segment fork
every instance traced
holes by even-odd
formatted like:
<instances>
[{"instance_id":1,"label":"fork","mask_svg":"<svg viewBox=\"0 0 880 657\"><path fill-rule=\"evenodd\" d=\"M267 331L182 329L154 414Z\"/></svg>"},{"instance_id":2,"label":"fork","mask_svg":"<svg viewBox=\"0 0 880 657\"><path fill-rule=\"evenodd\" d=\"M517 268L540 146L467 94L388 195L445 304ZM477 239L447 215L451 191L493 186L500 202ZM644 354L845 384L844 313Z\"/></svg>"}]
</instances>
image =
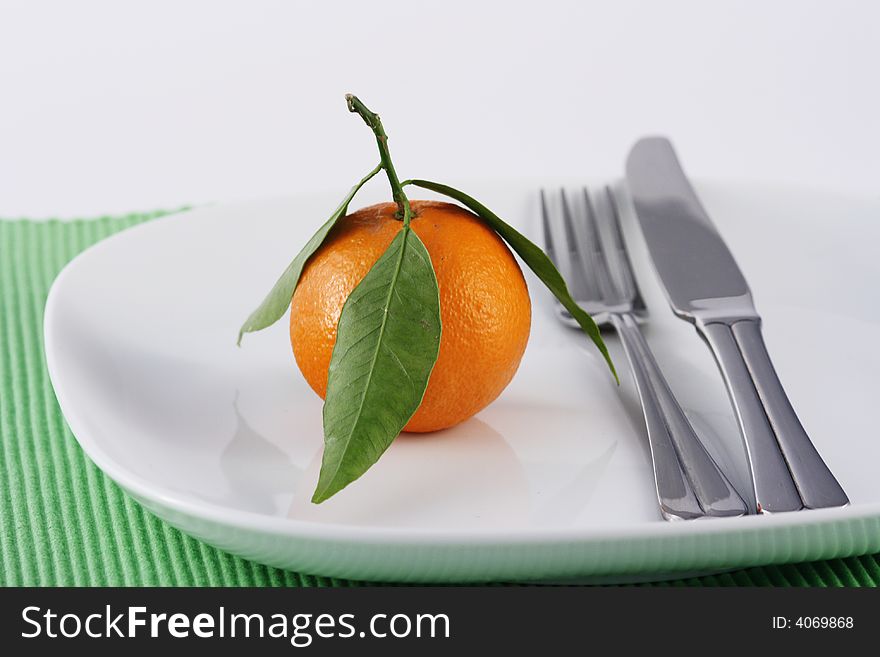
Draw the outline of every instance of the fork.
<instances>
[{"instance_id":1,"label":"fork","mask_svg":"<svg viewBox=\"0 0 880 657\"><path fill-rule=\"evenodd\" d=\"M620 227L619 209L611 189L606 186L595 202L584 187L582 207L571 205L564 190L560 190L561 219L551 219L545 192L541 191L542 224L547 253L569 282L574 300L602 326L612 326L619 336L631 369L644 414L653 466L656 492L662 515L667 520L739 516L748 513L743 500L706 450L668 385L641 331L637 318L645 316L647 311L635 281ZM570 314L557 302L558 317L566 324L578 326ZM576 221L573 210L580 210Z\"/></svg>"}]
</instances>

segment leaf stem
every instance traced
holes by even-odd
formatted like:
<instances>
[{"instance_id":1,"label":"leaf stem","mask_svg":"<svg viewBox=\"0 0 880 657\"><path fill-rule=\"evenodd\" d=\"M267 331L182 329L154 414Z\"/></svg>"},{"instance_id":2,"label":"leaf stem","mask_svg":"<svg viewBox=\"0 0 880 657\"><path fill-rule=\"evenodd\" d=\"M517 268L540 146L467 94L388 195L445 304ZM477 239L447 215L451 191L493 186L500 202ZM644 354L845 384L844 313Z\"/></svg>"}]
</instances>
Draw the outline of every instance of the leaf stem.
<instances>
[{"instance_id":1,"label":"leaf stem","mask_svg":"<svg viewBox=\"0 0 880 657\"><path fill-rule=\"evenodd\" d=\"M381 160L381 166L385 171L391 187L392 197L398 207L397 217L402 220L405 226L409 226L411 215L410 203L406 195L395 171L388 146L388 139L379 116L366 107L357 97L351 94L346 94L345 98L350 112L357 113L372 130L376 137Z\"/></svg>"}]
</instances>

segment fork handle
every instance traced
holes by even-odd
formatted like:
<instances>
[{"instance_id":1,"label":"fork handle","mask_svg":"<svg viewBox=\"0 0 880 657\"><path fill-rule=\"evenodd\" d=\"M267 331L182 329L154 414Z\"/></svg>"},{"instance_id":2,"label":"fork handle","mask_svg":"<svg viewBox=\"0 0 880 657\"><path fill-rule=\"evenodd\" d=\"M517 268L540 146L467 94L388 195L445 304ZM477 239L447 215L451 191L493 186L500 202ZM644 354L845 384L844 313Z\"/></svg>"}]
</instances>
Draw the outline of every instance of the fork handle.
<instances>
[{"instance_id":1,"label":"fork handle","mask_svg":"<svg viewBox=\"0 0 880 657\"><path fill-rule=\"evenodd\" d=\"M642 406L647 429L654 470L657 493L663 515L668 519L684 519L705 516L738 516L747 513L746 505L704 447L674 396L659 367L633 315L626 314L610 314L610 319L620 338L630 365Z\"/></svg>"},{"instance_id":2,"label":"fork handle","mask_svg":"<svg viewBox=\"0 0 880 657\"><path fill-rule=\"evenodd\" d=\"M717 323L697 324L697 329L712 349L730 395L747 449L755 491L757 511L769 513L802 509L846 506L850 500L817 451L800 422L783 388L767 351L761 332L759 319L744 319Z\"/></svg>"}]
</instances>

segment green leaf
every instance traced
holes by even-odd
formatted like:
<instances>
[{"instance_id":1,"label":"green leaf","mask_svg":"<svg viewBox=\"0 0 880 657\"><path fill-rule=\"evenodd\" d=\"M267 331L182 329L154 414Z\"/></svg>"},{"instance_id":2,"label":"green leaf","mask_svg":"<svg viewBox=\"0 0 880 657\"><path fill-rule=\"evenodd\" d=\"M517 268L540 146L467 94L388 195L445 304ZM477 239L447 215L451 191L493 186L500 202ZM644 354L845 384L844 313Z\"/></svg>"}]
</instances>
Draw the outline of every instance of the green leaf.
<instances>
[{"instance_id":1,"label":"green leaf","mask_svg":"<svg viewBox=\"0 0 880 657\"><path fill-rule=\"evenodd\" d=\"M381 170L381 163L355 185L330 217L310 239L285 270L261 304L251 313L240 329L236 343L240 345L244 333L258 331L271 325L283 316L289 305L304 267L308 260L321 245L339 218L346 214L351 201L361 187Z\"/></svg>"},{"instance_id":2,"label":"green leaf","mask_svg":"<svg viewBox=\"0 0 880 657\"><path fill-rule=\"evenodd\" d=\"M593 319L579 307L572 297L563 278L550 259L541 249L479 202L465 193L443 184L424 180L415 179L406 181L402 184L411 184L443 194L461 203L476 214L503 238L556 297L596 345L618 383L619 379L605 344Z\"/></svg>"},{"instance_id":3,"label":"green leaf","mask_svg":"<svg viewBox=\"0 0 880 657\"><path fill-rule=\"evenodd\" d=\"M325 446L318 485L312 499L316 504L324 501L358 478L376 462L419 407L439 352L441 326L438 284L428 252L416 233L405 224L387 249L351 294L343 307L329 370L327 392L323 414Z\"/></svg>"}]
</instances>

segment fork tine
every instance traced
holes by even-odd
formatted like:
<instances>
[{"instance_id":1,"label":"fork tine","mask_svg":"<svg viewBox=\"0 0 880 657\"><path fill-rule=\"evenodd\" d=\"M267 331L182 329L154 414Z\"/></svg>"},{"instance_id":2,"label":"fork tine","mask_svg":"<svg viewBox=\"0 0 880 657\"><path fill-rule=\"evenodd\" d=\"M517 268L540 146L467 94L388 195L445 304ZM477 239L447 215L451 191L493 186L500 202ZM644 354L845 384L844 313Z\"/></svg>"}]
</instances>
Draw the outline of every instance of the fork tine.
<instances>
[{"instance_id":1,"label":"fork tine","mask_svg":"<svg viewBox=\"0 0 880 657\"><path fill-rule=\"evenodd\" d=\"M562 218L566 236L571 252L572 259L577 261L574 274L580 283L582 291L581 300L596 302L601 301L601 295L595 285L595 266L589 250L583 242L581 232L575 228L575 221L570 203L564 188L560 188L560 201L562 209Z\"/></svg>"},{"instance_id":2,"label":"fork tine","mask_svg":"<svg viewBox=\"0 0 880 657\"><path fill-rule=\"evenodd\" d=\"M576 298L581 295L582 290L578 287L579 281L575 278L578 268L572 262L572 252L563 236L558 235L560 221L553 220L545 191L541 188L540 193L541 203L542 227L545 249L548 256L564 278L568 282L571 294Z\"/></svg>"},{"instance_id":3,"label":"fork tine","mask_svg":"<svg viewBox=\"0 0 880 657\"><path fill-rule=\"evenodd\" d=\"M596 283L602 299L610 304L616 304L625 301L616 287L611 277L606 252L601 233L598 226L596 210L587 188L583 187L585 214L584 229L587 237L588 247L594 264L593 273L596 278Z\"/></svg>"},{"instance_id":4,"label":"fork tine","mask_svg":"<svg viewBox=\"0 0 880 657\"><path fill-rule=\"evenodd\" d=\"M576 300L583 301L595 301L600 300L590 274L590 262L584 260L583 255L584 250L580 245L575 229L573 215L564 189L560 189L559 197L562 217L562 230L566 246L567 262L567 269L563 273Z\"/></svg>"},{"instance_id":5,"label":"fork tine","mask_svg":"<svg viewBox=\"0 0 880 657\"><path fill-rule=\"evenodd\" d=\"M635 300L640 298L639 290L633 274L632 266L623 237L621 225L620 209L617 201L610 186L605 186L604 191L609 210L608 215L608 220L614 248L614 260L613 273L616 273L624 295Z\"/></svg>"},{"instance_id":6,"label":"fork tine","mask_svg":"<svg viewBox=\"0 0 880 657\"><path fill-rule=\"evenodd\" d=\"M543 236L545 249L547 254L557 267L559 266L550 224L549 214L544 190L540 189L540 194L542 225Z\"/></svg>"},{"instance_id":7,"label":"fork tine","mask_svg":"<svg viewBox=\"0 0 880 657\"><path fill-rule=\"evenodd\" d=\"M574 253L578 252L577 239L575 233L573 216L567 195L564 188L560 188L560 195L563 221L563 225L567 242L570 250Z\"/></svg>"}]
</instances>

